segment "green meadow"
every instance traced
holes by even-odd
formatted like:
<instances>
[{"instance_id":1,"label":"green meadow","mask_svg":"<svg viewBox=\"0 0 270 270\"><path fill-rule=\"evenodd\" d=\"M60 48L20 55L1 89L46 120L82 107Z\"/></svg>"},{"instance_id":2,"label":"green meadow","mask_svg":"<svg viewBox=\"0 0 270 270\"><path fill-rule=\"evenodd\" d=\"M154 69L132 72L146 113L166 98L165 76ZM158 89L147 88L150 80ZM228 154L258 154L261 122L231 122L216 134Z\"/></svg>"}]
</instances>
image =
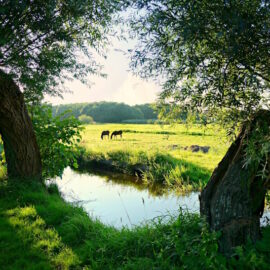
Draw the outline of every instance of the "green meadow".
<instances>
[{"instance_id":1,"label":"green meadow","mask_svg":"<svg viewBox=\"0 0 270 270\"><path fill-rule=\"evenodd\" d=\"M123 171L129 172L129 166L137 164L148 164L147 168L143 175L144 180L149 183L159 183L185 190L200 189L207 183L212 172L226 152L230 143L226 137L226 132L219 127L213 125L206 128L198 125L189 126L183 125L165 125L141 124L98 124L94 125L86 125L82 134L81 146L85 150L82 155L85 160L110 160L118 167L123 168ZM101 131L108 130L111 132L115 130L122 130L124 136L111 139L105 137L101 141ZM189 149L184 149L192 145L209 146L210 148L208 154L201 151L193 152Z\"/></svg>"}]
</instances>

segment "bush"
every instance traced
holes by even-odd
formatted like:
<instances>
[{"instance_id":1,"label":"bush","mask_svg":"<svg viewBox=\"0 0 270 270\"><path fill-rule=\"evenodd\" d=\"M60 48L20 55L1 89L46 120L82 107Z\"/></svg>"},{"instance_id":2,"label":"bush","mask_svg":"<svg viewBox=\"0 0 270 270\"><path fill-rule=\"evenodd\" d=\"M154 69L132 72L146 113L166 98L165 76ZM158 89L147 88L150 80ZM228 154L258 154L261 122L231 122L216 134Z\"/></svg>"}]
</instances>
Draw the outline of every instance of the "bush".
<instances>
[{"instance_id":1,"label":"bush","mask_svg":"<svg viewBox=\"0 0 270 270\"><path fill-rule=\"evenodd\" d=\"M60 176L66 166L71 165L77 168L77 154L78 144L81 139L80 132L82 129L78 120L73 117L63 117L65 113L61 114L57 117L53 117L51 107L46 105L36 106L31 108L33 118L32 120L38 143L40 150L44 177L49 177Z\"/></svg>"},{"instance_id":2,"label":"bush","mask_svg":"<svg viewBox=\"0 0 270 270\"><path fill-rule=\"evenodd\" d=\"M94 122L93 118L90 116L84 114L80 116L79 115L78 120L83 124L93 124Z\"/></svg>"}]
</instances>

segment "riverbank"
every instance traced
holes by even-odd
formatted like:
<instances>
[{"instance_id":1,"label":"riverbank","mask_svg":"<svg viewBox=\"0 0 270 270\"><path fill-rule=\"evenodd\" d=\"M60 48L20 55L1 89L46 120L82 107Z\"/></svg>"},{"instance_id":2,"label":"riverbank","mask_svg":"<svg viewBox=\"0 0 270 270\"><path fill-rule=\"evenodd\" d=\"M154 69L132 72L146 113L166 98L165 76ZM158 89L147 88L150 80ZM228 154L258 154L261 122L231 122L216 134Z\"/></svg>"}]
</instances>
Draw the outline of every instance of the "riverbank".
<instances>
[{"instance_id":1,"label":"riverbank","mask_svg":"<svg viewBox=\"0 0 270 270\"><path fill-rule=\"evenodd\" d=\"M99 168L97 169L113 172L119 172L140 178L144 183L149 185L156 184L162 185L163 187L176 189L184 192L201 190L207 183L211 175L211 171L184 160L180 160L168 154L162 154L157 152L148 154L144 152L134 152L116 151L108 152L105 154L87 151L82 149L78 158L78 168L81 170L89 170Z\"/></svg>"},{"instance_id":2,"label":"riverbank","mask_svg":"<svg viewBox=\"0 0 270 270\"><path fill-rule=\"evenodd\" d=\"M263 229L263 239L254 246L249 245L245 248L238 248L236 252L237 256L233 259L227 260L217 252L217 235L208 232L207 228L198 215L179 213L178 217L171 217L167 223L162 223L162 217L151 224L137 227L130 229L125 228L120 230L104 225L97 220L90 219L82 208L67 203L62 199L56 186L45 187L41 184L33 182L24 183L10 180L0 180L0 264L5 270L38 269L233 269L269 269L269 252L270 228Z\"/></svg>"}]
</instances>

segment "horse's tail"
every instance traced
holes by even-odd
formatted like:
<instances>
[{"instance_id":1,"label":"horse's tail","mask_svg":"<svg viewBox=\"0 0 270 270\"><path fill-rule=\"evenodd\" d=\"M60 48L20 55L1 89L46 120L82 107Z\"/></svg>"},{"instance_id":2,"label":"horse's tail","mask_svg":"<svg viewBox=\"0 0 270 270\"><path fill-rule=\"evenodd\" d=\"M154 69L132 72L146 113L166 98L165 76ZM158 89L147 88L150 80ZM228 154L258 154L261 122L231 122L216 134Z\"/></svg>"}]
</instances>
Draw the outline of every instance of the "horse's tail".
<instances>
[{"instance_id":1,"label":"horse's tail","mask_svg":"<svg viewBox=\"0 0 270 270\"><path fill-rule=\"evenodd\" d=\"M111 140L114 134L114 132L112 132L111 135Z\"/></svg>"},{"instance_id":2,"label":"horse's tail","mask_svg":"<svg viewBox=\"0 0 270 270\"><path fill-rule=\"evenodd\" d=\"M103 132L101 135L101 139L103 140Z\"/></svg>"}]
</instances>

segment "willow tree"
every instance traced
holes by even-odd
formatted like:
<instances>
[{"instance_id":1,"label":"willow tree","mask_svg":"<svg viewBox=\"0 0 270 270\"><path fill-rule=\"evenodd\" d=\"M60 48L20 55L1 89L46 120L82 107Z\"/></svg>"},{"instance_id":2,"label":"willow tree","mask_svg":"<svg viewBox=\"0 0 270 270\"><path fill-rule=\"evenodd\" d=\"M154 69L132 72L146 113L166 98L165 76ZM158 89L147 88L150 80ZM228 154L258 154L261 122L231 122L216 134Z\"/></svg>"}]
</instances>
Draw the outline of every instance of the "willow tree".
<instances>
[{"instance_id":1,"label":"willow tree","mask_svg":"<svg viewBox=\"0 0 270 270\"><path fill-rule=\"evenodd\" d=\"M206 219L213 230L221 230L220 250L230 253L232 247L242 244L249 238L255 242L260 236L259 218L263 211L265 195L270 181L270 167L269 163L270 145L269 127L270 123L269 102L270 70L270 6L269 1L259 0L235 0L231 1L215 0L193 0L137 0L130 4L138 10L131 19L131 26L139 41L139 46L133 51L132 60L132 66L137 73L143 77L154 77L163 81L163 91L160 96L160 104L165 105L167 113L169 108L172 116L175 112L186 110L198 111L216 119L221 115L224 123L231 123L233 128L241 126L241 131L223 159L215 170L208 184L202 192L200 198L201 213Z\"/></svg>"},{"instance_id":2,"label":"willow tree","mask_svg":"<svg viewBox=\"0 0 270 270\"><path fill-rule=\"evenodd\" d=\"M0 134L3 140L7 163L8 175L15 177L41 177L41 167L40 154L24 100L25 96L29 100L40 100L44 94L59 95L64 90L61 86L66 79L74 78L81 79L84 83L86 74L100 73L99 67L92 57L93 52L103 53L103 47L107 40L106 35L114 12L119 9L120 1L116 0L107 1L99 0L52 0L40 1L18 0L0 0Z\"/></svg>"}]
</instances>

